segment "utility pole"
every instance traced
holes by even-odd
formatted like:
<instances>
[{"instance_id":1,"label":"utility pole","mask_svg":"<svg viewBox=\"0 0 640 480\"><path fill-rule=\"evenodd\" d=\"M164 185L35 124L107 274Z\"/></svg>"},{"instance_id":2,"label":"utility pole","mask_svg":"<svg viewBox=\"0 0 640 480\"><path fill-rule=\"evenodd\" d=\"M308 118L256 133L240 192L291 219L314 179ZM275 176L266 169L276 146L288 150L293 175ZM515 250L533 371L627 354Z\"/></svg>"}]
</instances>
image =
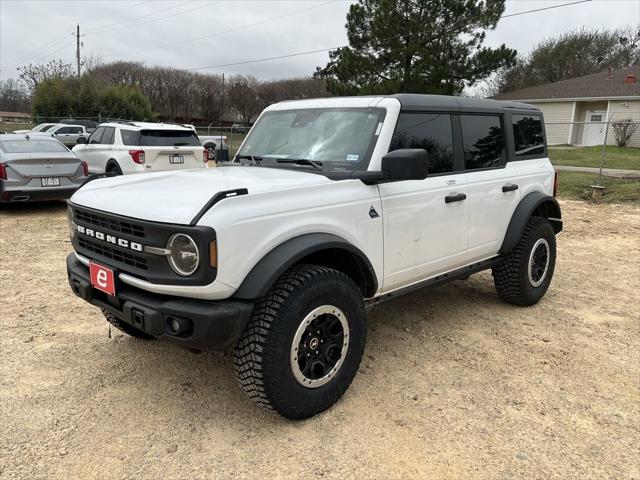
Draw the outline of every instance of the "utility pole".
<instances>
[{"instance_id":1,"label":"utility pole","mask_svg":"<svg viewBox=\"0 0 640 480\"><path fill-rule=\"evenodd\" d=\"M77 70L77 74L79 78L81 74L81 60L80 49L83 45L80 40L81 36L80 33L80 28L79 24L77 24L76 33L71 35L76 36L76 52Z\"/></svg>"}]
</instances>

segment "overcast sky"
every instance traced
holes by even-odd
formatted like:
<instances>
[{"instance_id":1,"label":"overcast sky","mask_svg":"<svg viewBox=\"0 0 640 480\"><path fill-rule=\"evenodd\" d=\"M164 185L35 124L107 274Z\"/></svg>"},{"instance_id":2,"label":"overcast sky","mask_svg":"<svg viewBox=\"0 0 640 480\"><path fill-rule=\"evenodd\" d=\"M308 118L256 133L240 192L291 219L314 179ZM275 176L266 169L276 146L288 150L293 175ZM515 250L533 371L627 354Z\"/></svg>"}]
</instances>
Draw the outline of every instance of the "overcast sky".
<instances>
[{"instance_id":1,"label":"overcast sky","mask_svg":"<svg viewBox=\"0 0 640 480\"><path fill-rule=\"evenodd\" d=\"M80 23L83 44L82 55L98 57L104 62L119 60L142 61L149 65L160 65L191 69L286 55L338 46L346 43L344 23L351 0L106 0L0 0L0 79L17 77L16 67L31 62L45 62L53 58L75 63L75 23ZM488 33L486 45L495 46L504 43L522 53L528 52L540 39L584 26L591 27L616 28L640 22L640 0L593 0L590 2L503 19L495 30ZM197 70L204 72L252 74L261 79L270 79L309 75L319 66L324 66L329 58L326 51L283 59L210 69ZM573 0L507 0L505 15L566 3Z\"/></svg>"}]
</instances>

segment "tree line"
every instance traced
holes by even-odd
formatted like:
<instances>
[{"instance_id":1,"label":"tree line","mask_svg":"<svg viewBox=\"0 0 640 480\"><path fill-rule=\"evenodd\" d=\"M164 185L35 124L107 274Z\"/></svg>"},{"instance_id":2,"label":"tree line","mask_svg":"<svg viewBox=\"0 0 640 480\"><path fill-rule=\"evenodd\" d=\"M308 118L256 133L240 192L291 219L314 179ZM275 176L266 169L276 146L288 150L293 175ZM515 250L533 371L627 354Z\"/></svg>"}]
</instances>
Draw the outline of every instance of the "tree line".
<instances>
[{"instance_id":1,"label":"tree line","mask_svg":"<svg viewBox=\"0 0 640 480\"><path fill-rule=\"evenodd\" d=\"M262 81L250 75L234 75L229 77L123 61L102 64L94 59L86 59L81 78L74 77L72 65L59 61L19 67L19 80L0 81L0 110L23 110L29 104L33 113L42 116L68 115L81 116L101 115L124 118L157 118L170 121L221 124L224 114L233 113L233 118L248 124L267 105L284 100L339 95L419 93L459 95L481 86L481 96L488 96L598 72L610 67L622 68L640 63L640 24L617 30L581 29L542 40L528 55L521 55L504 44L492 49L484 45L487 32L496 28L505 11L505 0L360 0L350 6L346 25L349 45L330 52L328 63L309 77L269 81Z\"/></svg>"},{"instance_id":2,"label":"tree line","mask_svg":"<svg viewBox=\"0 0 640 480\"><path fill-rule=\"evenodd\" d=\"M232 114L230 118L249 124L267 105L284 100L327 96L326 81L309 77L267 81L261 81L251 75L234 75L226 78L221 75L197 73L167 67L147 66L139 62L128 62L120 61L103 64L93 61L85 62L85 71L81 77L74 76L71 64L65 64L59 60L43 64L31 64L19 68L20 82L9 80L0 83L0 110L24 110L29 105L33 115L41 117L65 117L72 116L114 118L145 120L157 119L202 124L222 124L223 112Z\"/></svg>"}]
</instances>

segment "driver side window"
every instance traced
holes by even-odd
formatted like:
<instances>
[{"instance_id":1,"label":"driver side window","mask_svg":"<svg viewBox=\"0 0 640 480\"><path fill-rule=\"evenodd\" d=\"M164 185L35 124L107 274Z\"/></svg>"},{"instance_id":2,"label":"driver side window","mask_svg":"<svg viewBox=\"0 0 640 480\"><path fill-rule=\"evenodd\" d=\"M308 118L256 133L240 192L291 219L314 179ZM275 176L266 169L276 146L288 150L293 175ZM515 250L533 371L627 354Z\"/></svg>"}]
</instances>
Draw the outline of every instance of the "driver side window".
<instances>
[{"instance_id":1,"label":"driver side window","mask_svg":"<svg viewBox=\"0 0 640 480\"><path fill-rule=\"evenodd\" d=\"M90 144L100 144L102 140L103 132L104 134L105 128L103 127L98 127L90 136L87 143Z\"/></svg>"}]
</instances>

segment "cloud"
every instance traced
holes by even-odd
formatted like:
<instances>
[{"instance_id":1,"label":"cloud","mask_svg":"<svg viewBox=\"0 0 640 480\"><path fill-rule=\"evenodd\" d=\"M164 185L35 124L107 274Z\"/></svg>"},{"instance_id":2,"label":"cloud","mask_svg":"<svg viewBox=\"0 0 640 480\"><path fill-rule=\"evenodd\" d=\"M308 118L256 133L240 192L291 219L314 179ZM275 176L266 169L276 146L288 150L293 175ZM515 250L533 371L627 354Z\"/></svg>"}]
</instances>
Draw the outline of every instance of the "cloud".
<instances>
[{"instance_id":1,"label":"cloud","mask_svg":"<svg viewBox=\"0 0 640 480\"><path fill-rule=\"evenodd\" d=\"M82 55L100 57L105 61L122 60L141 61L147 64L191 68L245 61L331 47L347 43L344 25L350 1L339 0L330 2L319 0L247 0L123 1L1 0L0 8L0 78L15 77L18 65L59 58L70 63L75 62L75 23L80 22L83 44ZM640 1L610 0L606 2L597 1L503 19L496 30L488 33L486 45L495 46L505 43L523 54L544 38L584 26L614 28L626 25L640 17ZM312 74L316 66L323 66L328 60L327 52L298 57L202 71L252 74L261 79L285 78ZM559 4L557 1L519 0L507 2L507 14ZM317 8L279 19L270 19L313 7ZM209 35L213 36L189 42L185 41ZM160 48L152 48L173 43L181 44Z\"/></svg>"}]
</instances>

